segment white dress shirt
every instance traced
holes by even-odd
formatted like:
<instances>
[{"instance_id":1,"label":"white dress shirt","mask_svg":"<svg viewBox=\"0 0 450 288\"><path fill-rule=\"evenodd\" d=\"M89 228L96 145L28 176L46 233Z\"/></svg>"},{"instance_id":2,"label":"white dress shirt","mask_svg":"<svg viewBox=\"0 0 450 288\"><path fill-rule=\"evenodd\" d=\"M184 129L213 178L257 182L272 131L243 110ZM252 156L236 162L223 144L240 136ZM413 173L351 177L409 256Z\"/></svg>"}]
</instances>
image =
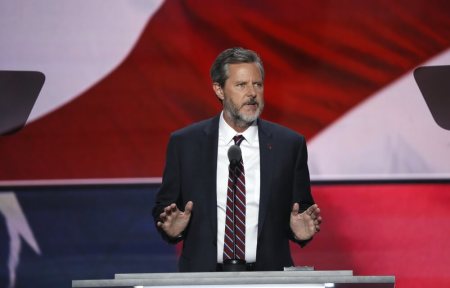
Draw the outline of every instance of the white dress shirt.
<instances>
[{"instance_id":1,"label":"white dress shirt","mask_svg":"<svg viewBox=\"0 0 450 288\"><path fill-rule=\"evenodd\" d=\"M245 138L240 145L244 167L246 188L246 224L245 247L246 262L251 263L256 261L257 236L258 232L258 221L260 194L260 158L258 128L256 122L242 133L237 132L225 122L222 111L219 122L218 149L217 174L217 263L223 263L223 253L226 209L228 178L229 173L228 169L229 161L227 153L230 146L234 145L233 137L240 134Z\"/></svg>"}]
</instances>

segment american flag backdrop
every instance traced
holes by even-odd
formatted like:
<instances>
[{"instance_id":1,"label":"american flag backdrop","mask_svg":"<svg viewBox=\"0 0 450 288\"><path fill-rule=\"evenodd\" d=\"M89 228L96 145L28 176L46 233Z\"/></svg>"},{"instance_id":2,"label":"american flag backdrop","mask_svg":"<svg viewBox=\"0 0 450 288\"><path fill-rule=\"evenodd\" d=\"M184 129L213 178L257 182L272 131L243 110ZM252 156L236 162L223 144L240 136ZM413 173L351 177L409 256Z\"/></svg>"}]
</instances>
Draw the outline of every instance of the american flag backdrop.
<instances>
[{"instance_id":1,"label":"american flag backdrop","mask_svg":"<svg viewBox=\"0 0 450 288\"><path fill-rule=\"evenodd\" d=\"M160 179L164 164L166 146L170 132L199 120L217 115L221 107L213 93L209 76L210 65L219 52L229 47L240 46L257 51L263 59L266 71L265 92L266 105L262 117L289 127L305 135L308 141L309 163L312 179L321 182L313 187L314 197L323 210L324 222L321 234L305 249L293 248L296 265L313 265L318 269L351 269L363 274L397 275L398 288L450 285L450 249L448 228L450 224L450 132L439 127L434 121L412 75L416 67L434 65L450 65L450 2L442 0L321 1L221 0L211 1L149 0L111 1L36 1L0 1L0 70L38 70L46 74L46 81L26 126L16 134L0 137L0 180L7 189L0 189L0 212L6 223L16 215L22 215L22 241L31 249L34 261L44 261L49 254L58 255L52 248L42 249L50 234L38 230L46 220L43 213L56 218L63 224L67 201L81 201L85 195L71 199L73 191L58 192L41 190L19 192L10 187L27 180L71 181L80 179ZM0 273L16 278L16 286L31 278L23 257L11 263L12 248L5 244L0 249L6 251ZM152 244L167 248L166 259L174 260L176 252L149 232ZM92 198L110 193L118 201L124 200L113 191L92 191ZM97 246L88 248L71 251L71 256L90 254ZM57 211L44 205L55 197L61 197ZM151 272L159 270L147 263L136 270ZM12 229L3 237L13 244ZM365 180L353 185L335 181ZM146 203L139 203L150 210L152 202ZM70 217L78 217L75 207ZM32 206L34 200L43 207Z\"/></svg>"}]
</instances>

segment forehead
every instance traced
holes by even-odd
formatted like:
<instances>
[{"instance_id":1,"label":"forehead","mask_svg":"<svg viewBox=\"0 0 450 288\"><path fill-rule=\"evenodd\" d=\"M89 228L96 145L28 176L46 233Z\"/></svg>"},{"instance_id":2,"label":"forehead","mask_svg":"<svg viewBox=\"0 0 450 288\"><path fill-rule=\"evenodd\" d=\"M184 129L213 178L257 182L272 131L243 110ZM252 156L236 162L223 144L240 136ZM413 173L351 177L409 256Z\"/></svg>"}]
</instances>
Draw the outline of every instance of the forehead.
<instances>
[{"instance_id":1,"label":"forehead","mask_svg":"<svg viewBox=\"0 0 450 288\"><path fill-rule=\"evenodd\" d=\"M262 81L262 77L261 72L257 64L255 63L240 63L238 64L229 64L228 69L228 79L233 80L245 80Z\"/></svg>"}]
</instances>

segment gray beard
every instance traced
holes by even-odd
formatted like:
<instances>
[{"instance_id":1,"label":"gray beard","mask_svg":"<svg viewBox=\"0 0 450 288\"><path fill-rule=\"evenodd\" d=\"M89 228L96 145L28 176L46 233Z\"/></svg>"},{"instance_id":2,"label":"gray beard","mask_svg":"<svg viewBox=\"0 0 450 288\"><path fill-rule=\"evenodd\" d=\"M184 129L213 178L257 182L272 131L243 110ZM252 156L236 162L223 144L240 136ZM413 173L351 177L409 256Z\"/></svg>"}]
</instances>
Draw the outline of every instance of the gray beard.
<instances>
[{"instance_id":1,"label":"gray beard","mask_svg":"<svg viewBox=\"0 0 450 288\"><path fill-rule=\"evenodd\" d=\"M252 125L257 119L260 115L263 109L263 104L259 103L256 113L252 116L242 115L239 111L233 104L228 101L224 101L224 113L226 113L229 119L231 119L236 126L242 128L246 128Z\"/></svg>"}]
</instances>

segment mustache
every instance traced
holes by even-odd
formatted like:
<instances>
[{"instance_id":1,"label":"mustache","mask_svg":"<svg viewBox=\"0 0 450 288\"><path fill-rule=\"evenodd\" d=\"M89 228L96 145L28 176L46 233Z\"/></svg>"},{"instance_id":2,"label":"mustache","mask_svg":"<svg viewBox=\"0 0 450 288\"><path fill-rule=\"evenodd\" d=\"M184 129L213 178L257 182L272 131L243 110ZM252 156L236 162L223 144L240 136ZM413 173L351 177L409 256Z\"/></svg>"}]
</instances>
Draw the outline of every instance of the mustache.
<instances>
[{"instance_id":1,"label":"mustache","mask_svg":"<svg viewBox=\"0 0 450 288\"><path fill-rule=\"evenodd\" d=\"M256 99L252 99L248 101L243 104L242 106L247 105L259 105L259 103Z\"/></svg>"}]
</instances>

